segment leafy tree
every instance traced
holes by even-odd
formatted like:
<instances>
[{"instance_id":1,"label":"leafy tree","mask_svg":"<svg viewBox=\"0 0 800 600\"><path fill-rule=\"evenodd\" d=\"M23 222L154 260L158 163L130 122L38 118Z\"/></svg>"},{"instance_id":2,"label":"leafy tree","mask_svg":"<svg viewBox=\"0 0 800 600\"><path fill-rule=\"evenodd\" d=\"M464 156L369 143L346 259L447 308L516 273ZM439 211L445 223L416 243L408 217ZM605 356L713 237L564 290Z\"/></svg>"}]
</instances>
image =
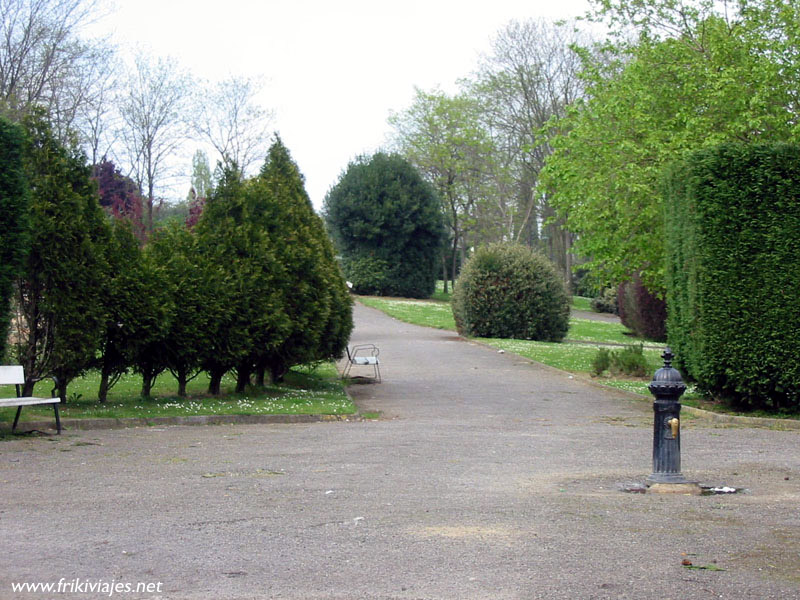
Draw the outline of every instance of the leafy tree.
<instances>
[{"instance_id":1,"label":"leafy tree","mask_svg":"<svg viewBox=\"0 0 800 600\"><path fill-rule=\"evenodd\" d=\"M189 206L189 215L186 220L186 225L190 230L197 224L203 211L206 202L208 198L213 191L212 176L207 157L204 151L198 150L195 154L192 161L192 166L191 187L187 199Z\"/></svg>"},{"instance_id":2,"label":"leafy tree","mask_svg":"<svg viewBox=\"0 0 800 600\"><path fill-rule=\"evenodd\" d=\"M58 142L48 124L37 114L25 119L28 141L24 157L26 176L31 186L31 248L22 274L17 281L19 318L17 334L17 357L25 368L26 380L24 394L30 395L35 380L49 373L58 377L60 398L65 402L68 382L93 363L105 320L101 289L108 270L102 253L108 239L108 226L97 199L97 193L84 157L74 146L68 148Z\"/></svg>"},{"instance_id":3,"label":"leafy tree","mask_svg":"<svg viewBox=\"0 0 800 600\"><path fill-rule=\"evenodd\" d=\"M191 187L196 197L205 199L209 197L213 191L212 175L207 155L203 150L197 150L194 155L192 161Z\"/></svg>"},{"instance_id":4,"label":"leafy tree","mask_svg":"<svg viewBox=\"0 0 800 600\"><path fill-rule=\"evenodd\" d=\"M34 109L44 109L48 115L54 135L62 142L68 143L71 130L84 128L84 113L91 104L97 105L102 98L103 81L111 70L106 63L113 54L103 41L89 41L80 37L80 29L92 16L100 3L96 0L0 0L0 111L17 122Z\"/></svg>"},{"instance_id":5,"label":"leafy tree","mask_svg":"<svg viewBox=\"0 0 800 600\"><path fill-rule=\"evenodd\" d=\"M4 358L10 319L10 305L13 294L13 285L25 259L29 243L29 208L30 198L22 160L24 134L21 128L0 117L0 193L0 222L3 228L0 238L0 361Z\"/></svg>"},{"instance_id":6,"label":"leafy tree","mask_svg":"<svg viewBox=\"0 0 800 600\"><path fill-rule=\"evenodd\" d=\"M485 196L485 178L488 171L487 162L495 153L491 138L480 119L480 106L474 98L466 94L451 97L441 92L425 92L418 89L411 107L401 113L392 115L389 120L395 131L395 143L400 153L422 173L438 192L445 224L449 230L451 264L449 274L454 279L459 262L466 258L468 232L476 220L476 203ZM442 277L447 281L447 268Z\"/></svg>"},{"instance_id":7,"label":"leafy tree","mask_svg":"<svg viewBox=\"0 0 800 600\"><path fill-rule=\"evenodd\" d=\"M352 281L356 292L424 298L433 294L436 277L436 262L442 241L442 220L438 198L434 189L407 160L398 155L378 153L371 157L363 157L352 163L326 197L324 209L326 220L341 253L346 277Z\"/></svg>"},{"instance_id":8,"label":"leafy tree","mask_svg":"<svg viewBox=\"0 0 800 600\"><path fill-rule=\"evenodd\" d=\"M554 217L547 195L536 192L540 172L550 151L545 125L554 117L564 116L567 107L583 94L583 83L579 77L580 59L571 46L586 40L587 36L570 23L552 23L542 20L514 21L501 30L493 40L491 53L482 58L475 81L470 83L468 92L480 101L481 118L486 124L494 139L496 161L506 165L507 183L495 176L490 215L481 215L482 219L489 218L501 225L502 235L495 238L523 243L539 248L561 267L567 282L571 280L571 236Z\"/></svg>"},{"instance_id":9,"label":"leafy tree","mask_svg":"<svg viewBox=\"0 0 800 600\"><path fill-rule=\"evenodd\" d=\"M729 141L788 141L798 139L798 100L796 92L800 78L797 48L800 41L800 4L786 0L741 0L733 7L706 0L676 3L672 0L596 0L594 19L607 21L614 34L601 52L583 52L588 98L576 102L565 117L553 124L560 134L551 139L555 151L546 164L542 189L552 193L552 203L578 237L577 246L600 283L615 284L638 271L648 289L663 290L663 210L657 187L663 167L690 150Z\"/></svg>"},{"instance_id":10,"label":"leafy tree","mask_svg":"<svg viewBox=\"0 0 800 600\"><path fill-rule=\"evenodd\" d=\"M256 99L261 89L260 83L249 78L233 75L213 85L206 84L200 89L195 101L197 106L192 124L195 133L212 145L219 154L219 159L228 167L235 166L242 177L246 176L252 167L262 160L267 151L269 137L268 132L274 113L258 105Z\"/></svg>"},{"instance_id":11,"label":"leafy tree","mask_svg":"<svg viewBox=\"0 0 800 600\"><path fill-rule=\"evenodd\" d=\"M145 234L145 227L143 221L143 202L137 185L128 177L122 174L112 161L105 158L101 162L92 166L92 176L97 183L100 205L116 218L128 220L131 224L134 233L140 241L144 240Z\"/></svg>"}]
</instances>

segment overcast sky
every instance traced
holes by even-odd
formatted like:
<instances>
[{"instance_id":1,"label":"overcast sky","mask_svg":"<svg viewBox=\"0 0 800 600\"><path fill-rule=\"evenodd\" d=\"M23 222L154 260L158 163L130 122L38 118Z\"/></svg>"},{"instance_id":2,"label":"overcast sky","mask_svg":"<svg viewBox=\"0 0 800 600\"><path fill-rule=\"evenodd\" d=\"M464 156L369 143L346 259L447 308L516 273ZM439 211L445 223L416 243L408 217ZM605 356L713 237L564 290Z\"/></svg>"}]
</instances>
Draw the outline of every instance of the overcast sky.
<instances>
[{"instance_id":1,"label":"overcast sky","mask_svg":"<svg viewBox=\"0 0 800 600\"><path fill-rule=\"evenodd\" d=\"M306 188L317 209L350 160L360 154L371 153L383 146L390 129L386 121L391 111L402 111L410 105L415 86L427 90L438 86L447 91L455 91L455 80L468 76L476 68L479 56L489 51L491 38L511 19L568 18L584 14L589 0L407 0L401 3L378 0L116 0L114 11L96 25L125 51L138 46L155 55L171 55L196 76L216 81L230 74L263 77L262 105L275 111L275 126L306 178ZM216 157L209 155L213 167Z\"/></svg>"}]
</instances>

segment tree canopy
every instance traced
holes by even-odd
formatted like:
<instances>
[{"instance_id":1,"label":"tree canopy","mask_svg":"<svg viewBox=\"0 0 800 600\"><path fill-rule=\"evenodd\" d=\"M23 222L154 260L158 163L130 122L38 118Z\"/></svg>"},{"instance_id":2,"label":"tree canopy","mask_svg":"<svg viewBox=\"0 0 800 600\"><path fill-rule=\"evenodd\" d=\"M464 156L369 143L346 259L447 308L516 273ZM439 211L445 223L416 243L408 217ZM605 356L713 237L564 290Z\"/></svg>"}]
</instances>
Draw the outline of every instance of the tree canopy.
<instances>
[{"instance_id":1,"label":"tree canopy","mask_svg":"<svg viewBox=\"0 0 800 600\"><path fill-rule=\"evenodd\" d=\"M657 188L662 169L687 151L728 141L797 141L800 71L797 47L800 40L800 6L788 0L740 0L732 6L706 0L676 3L672 0L595 0L594 19L608 23L614 35L602 48L582 51L587 95L571 106L566 116L554 122L553 153L545 166L542 189L552 194L552 203L578 237L577 250L591 259L589 266L599 281L612 285L639 271L650 288L663 290L663 210Z\"/></svg>"}]
</instances>

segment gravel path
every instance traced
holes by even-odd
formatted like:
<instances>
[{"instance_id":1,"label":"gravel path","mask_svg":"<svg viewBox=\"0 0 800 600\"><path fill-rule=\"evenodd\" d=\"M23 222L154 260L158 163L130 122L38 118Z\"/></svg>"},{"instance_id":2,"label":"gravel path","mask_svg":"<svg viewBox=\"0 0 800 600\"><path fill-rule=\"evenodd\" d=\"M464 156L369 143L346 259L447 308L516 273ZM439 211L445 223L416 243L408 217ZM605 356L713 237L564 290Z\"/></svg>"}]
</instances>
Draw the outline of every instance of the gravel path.
<instances>
[{"instance_id":1,"label":"gravel path","mask_svg":"<svg viewBox=\"0 0 800 600\"><path fill-rule=\"evenodd\" d=\"M800 598L800 431L719 427L686 417L683 444L683 473L703 483L749 488L749 493L704 497L622 493L620 484L643 481L650 471L651 404L573 380L563 373L462 340L453 333L414 327L358 305L353 342L374 342L381 348L383 385L355 385L350 390L363 411L381 411L379 421L273 425L231 425L67 432L60 438L29 438L0 443L0 540L0 598L109 597L101 594L14 594L11 583L67 581L161 583L161 592L114 595L125 598L208 599L296 598L301 599L617 599ZM684 560L708 569L687 569Z\"/></svg>"}]
</instances>

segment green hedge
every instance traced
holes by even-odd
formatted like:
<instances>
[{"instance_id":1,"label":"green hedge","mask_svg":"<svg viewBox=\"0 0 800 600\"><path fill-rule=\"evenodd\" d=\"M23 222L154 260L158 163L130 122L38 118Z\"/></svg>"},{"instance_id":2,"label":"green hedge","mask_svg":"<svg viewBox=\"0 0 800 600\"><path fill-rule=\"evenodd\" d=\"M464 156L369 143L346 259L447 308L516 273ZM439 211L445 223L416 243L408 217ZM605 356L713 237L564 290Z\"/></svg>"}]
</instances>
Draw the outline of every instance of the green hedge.
<instances>
[{"instance_id":1,"label":"green hedge","mask_svg":"<svg viewBox=\"0 0 800 600\"><path fill-rule=\"evenodd\" d=\"M666 217L668 340L678 359L677 365L705 391L741 406L756 409L800 408L800 310L796 307L800 284L800 147L789 145L761 145L751 146L728 144L693 154L669 170L664 179Z\"/></svg>"}]
</instances>

